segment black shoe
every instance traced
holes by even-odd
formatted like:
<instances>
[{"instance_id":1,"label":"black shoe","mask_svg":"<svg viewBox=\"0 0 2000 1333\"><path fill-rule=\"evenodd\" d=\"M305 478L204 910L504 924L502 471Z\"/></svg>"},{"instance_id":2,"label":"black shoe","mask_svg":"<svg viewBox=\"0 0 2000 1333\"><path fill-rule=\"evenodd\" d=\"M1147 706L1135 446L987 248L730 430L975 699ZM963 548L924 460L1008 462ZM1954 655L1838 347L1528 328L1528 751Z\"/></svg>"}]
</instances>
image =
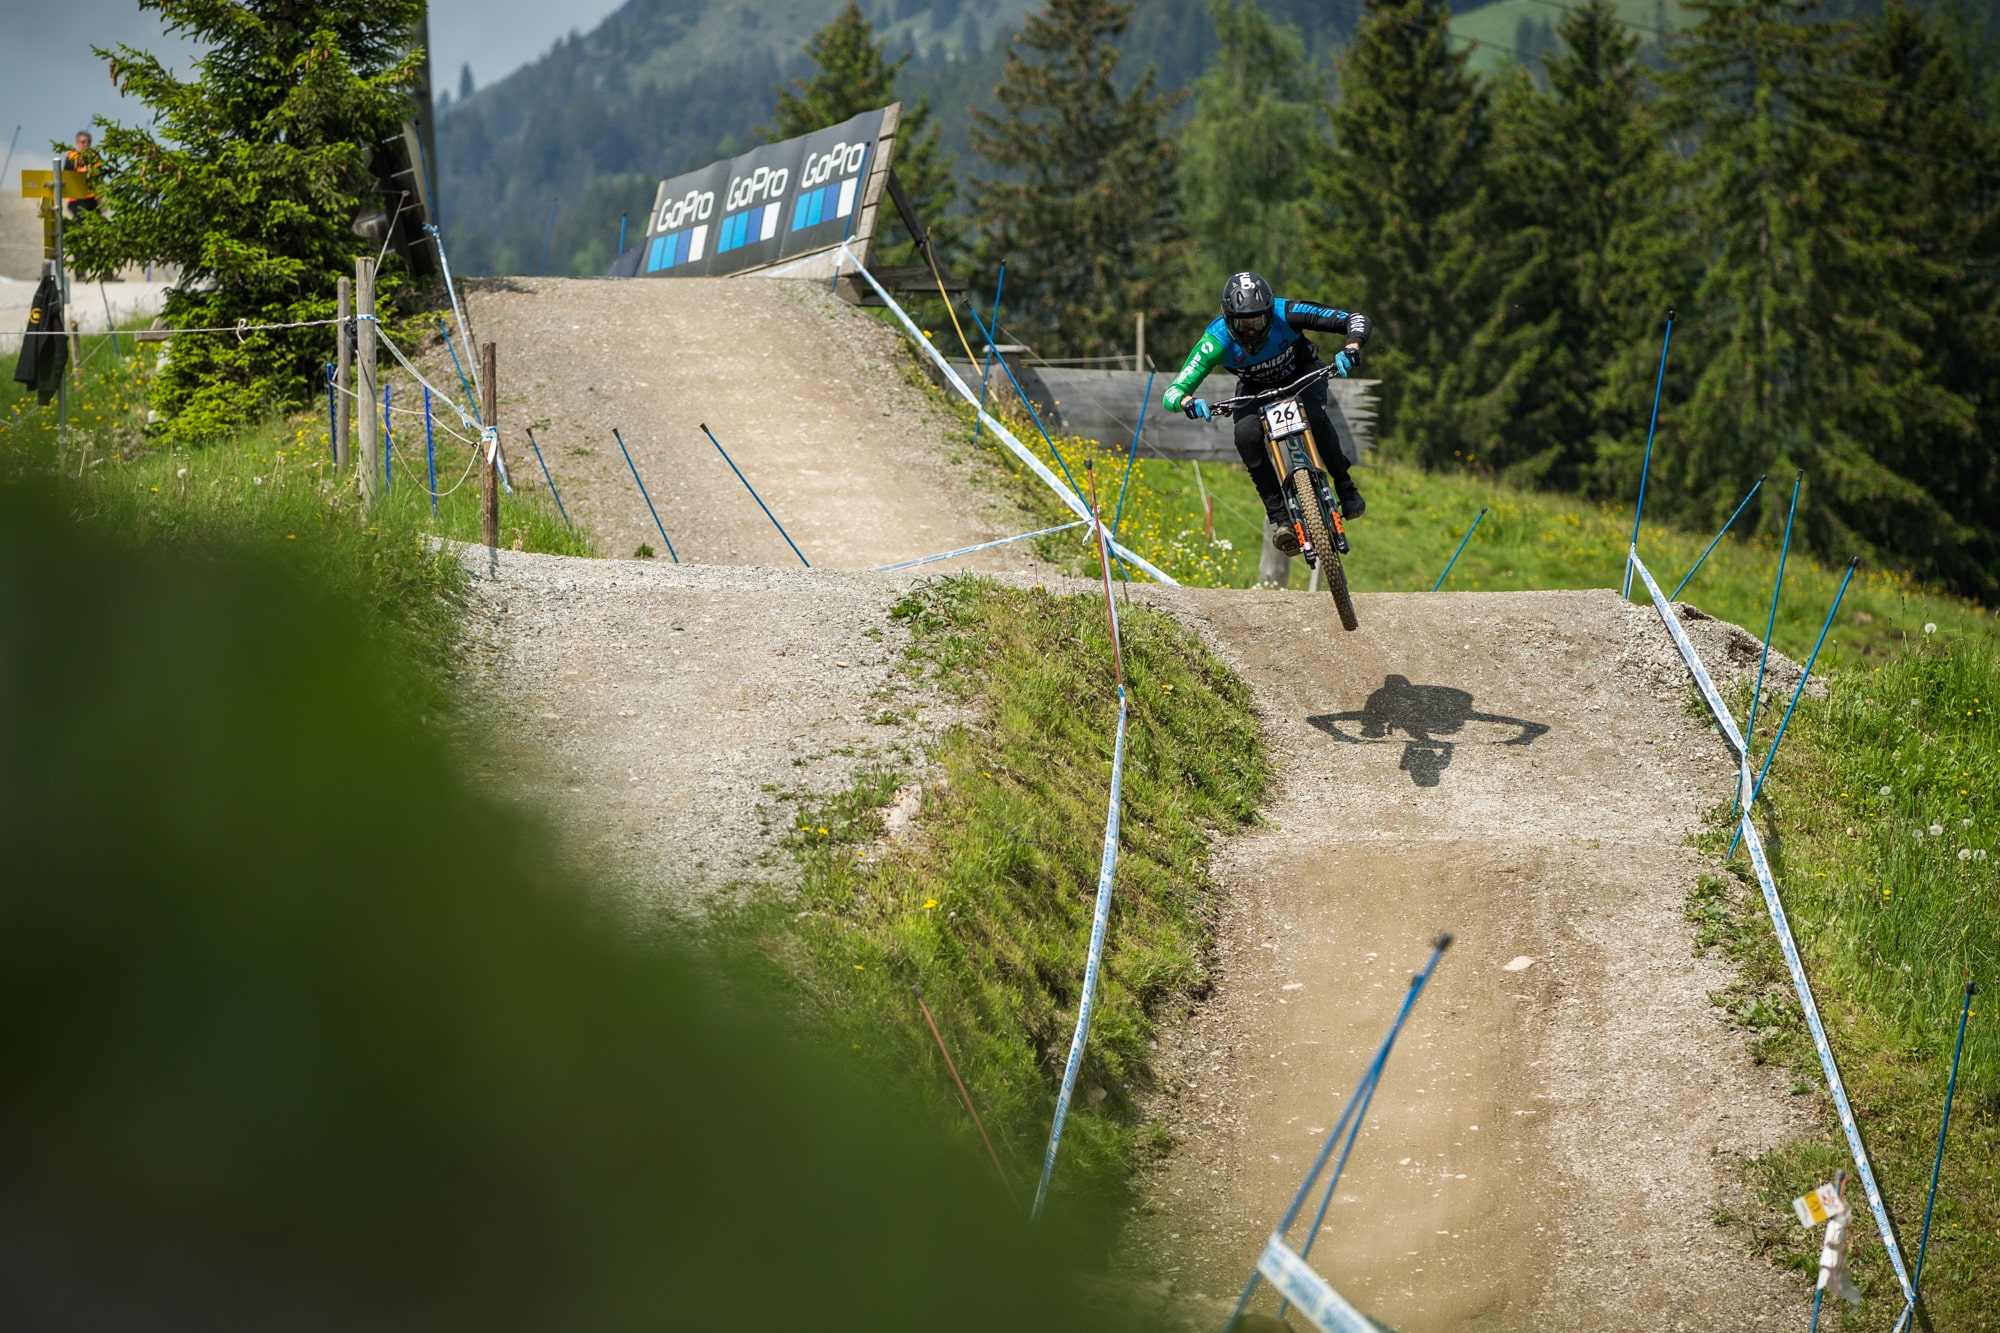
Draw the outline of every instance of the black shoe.
<instances>
[{"instance_id":1,"label":"black shoe","mask_svg":"<svg viewBox=\"0 0 2000 1333\"><path fill-rule=\"evenodd\" d=\"M1336 478L1335 484L1343 519L1350 522L1360 517L1365 511L1366 503L1358 488L1349 476Z\"/></svg>"},{"instance_id":2,"label":"black shoe","mask_svg":"<svg viewBox=\"0 0 2000 1333\"><path fill-rule=\"evenodd\" d=\"M1287 557L1299 556L1302 549L1297 533L1289 521L1283 521L1272 519L1269 524L1269 534L1276 550Z\"/></svg>"}]
</instances>

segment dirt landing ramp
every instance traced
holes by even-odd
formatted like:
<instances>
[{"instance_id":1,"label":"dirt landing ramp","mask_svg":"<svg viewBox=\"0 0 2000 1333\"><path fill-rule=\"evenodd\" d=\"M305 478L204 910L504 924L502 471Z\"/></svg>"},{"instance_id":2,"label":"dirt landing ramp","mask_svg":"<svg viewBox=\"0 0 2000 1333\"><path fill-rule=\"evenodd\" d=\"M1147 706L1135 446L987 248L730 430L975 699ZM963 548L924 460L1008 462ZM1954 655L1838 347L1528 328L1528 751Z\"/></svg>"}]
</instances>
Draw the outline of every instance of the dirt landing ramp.
<instances>
[{"instance_id":1,"label":"dirt landing ramp","mask_svg":"<svg viewBox=\"0 0 2000 1333\"><path fill-rule=\"evenodd\" d=\"M630 557L641 542L668 556L611 430L620 430L681 561L795 569L797 557L699 428L706 423L815 568L862 569L952 550L1040 527L995 497L990 466L966 447L967 433L908 379L897 333L829 294L824 284L762 279L595 280L518 278L477 281L469 295L476 336L498 345L501 421L516 478L538 488L543 481L520 427L533 425L571 516L592 530L605 556ZM1039 564L1024 546L1011 546L927 568L1026 572Z\"/></svg>"},{"instance_id":2,"label":"dirt landing ramp","mask_svg":"<svg viewBox=\"0 0 2000 1333\"><path fill-rule=\"evenodd\" d=\"M1161 1040L1162 1113L1177 1142L1135 1224L1135 1261L1186 1295L1232 1298L1440 928L1457 936L1394 1053L1311 1260L1362 1309L1403 1333L1453 1329L1753 1329L1782 1311L1803 1315L1796 1292L1710 1221L1711 1208L1738 1203L1734 1162L1806 1130L1803 1110L1774 1071L1755 1067L1705 998L1725 978L1693 955L1682 903L1700 865L1683 844L1700 811L1730 789L1724 745L1684 707L1685 679L1657 617L1606 592L1363 596L1360 632L1343 635L1323 593L1155 593L1192 615L1256 688L1282 777L1267 827L1227 844L1216 865L1232 906L1220 926L1219 986L1199 1012Z\"/></svg>"}]
</instances>

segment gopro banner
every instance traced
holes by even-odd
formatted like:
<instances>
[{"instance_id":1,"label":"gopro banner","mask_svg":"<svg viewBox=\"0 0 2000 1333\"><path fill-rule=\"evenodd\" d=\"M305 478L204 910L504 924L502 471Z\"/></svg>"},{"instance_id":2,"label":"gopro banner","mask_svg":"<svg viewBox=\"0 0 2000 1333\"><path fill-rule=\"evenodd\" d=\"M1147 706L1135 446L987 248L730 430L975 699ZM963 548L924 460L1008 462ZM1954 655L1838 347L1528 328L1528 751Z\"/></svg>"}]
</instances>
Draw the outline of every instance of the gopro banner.
<instances>
[{"instance_id":1,"label":"gopro banner","mask_svg":"<svg viewBox=\"0 0 2000 1333\"><path fill-rule=\"evenodd\" d=\"M615 276L715 276L783 266L791 271L793 261L851 242L865 254L900 112L900 103L807 135L761 147L738 157L669 179L659 186L643 245L621 258Z\"/></svg>"}]
</instances>

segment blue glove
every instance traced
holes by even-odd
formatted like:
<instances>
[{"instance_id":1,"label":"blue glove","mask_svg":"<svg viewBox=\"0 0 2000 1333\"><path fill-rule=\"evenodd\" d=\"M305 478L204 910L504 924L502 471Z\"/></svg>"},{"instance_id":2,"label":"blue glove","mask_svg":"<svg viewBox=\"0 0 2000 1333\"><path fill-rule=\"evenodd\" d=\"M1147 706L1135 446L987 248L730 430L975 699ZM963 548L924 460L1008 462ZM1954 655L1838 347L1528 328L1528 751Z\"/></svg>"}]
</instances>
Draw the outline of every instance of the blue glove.
<instances>
[{"instance_id":1,"label":"blue glove","mask_svg":"<svg viewBox=\"0 0 2000 1333\"><path fill-rule=\"evenodd\" d=\"M1189 401L1184 410L1185 415L1190 419L1198 419L1207 420L1211 418L1210 407L1204 399L1198 397Z\"/></svg>"},{"instance_id":2,"label":"blue glove","mask_svg":"<svg viewBox=\"0 0 2000 1333\"><path fill-rule=\"evenodd\" d=\"M1335 355L1334 364L1336 372L1343 377L1347 377L1352 369L1359 363L1359 348L1351 350L1345 349Z\"/></svg>"}]
</instances>

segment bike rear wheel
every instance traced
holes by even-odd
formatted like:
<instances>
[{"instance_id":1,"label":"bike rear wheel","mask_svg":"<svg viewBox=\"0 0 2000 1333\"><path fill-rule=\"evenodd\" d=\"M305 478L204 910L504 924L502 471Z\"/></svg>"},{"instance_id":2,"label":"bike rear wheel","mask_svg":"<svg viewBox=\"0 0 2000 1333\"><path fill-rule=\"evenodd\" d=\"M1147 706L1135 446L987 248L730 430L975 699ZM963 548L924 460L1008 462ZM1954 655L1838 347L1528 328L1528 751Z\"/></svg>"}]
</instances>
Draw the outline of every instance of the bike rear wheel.
<instances>
[{"instance_id":1,"label":"bike rear wheel","mask_svg":"<svg viewBox=\"0 0 2000 1333\"><path fill-rule=\"evenodd\" d=\"M1351 632L1358 628L1358 621L1339 556L1332 537L1332 524L1320 500L1318 490L1308 469L1301 469L1293 475L1292 483L1298 502L1306 537L1316 554L1317 568L1334 599L1343 628Z\"/></svg>"}]
</instances>

